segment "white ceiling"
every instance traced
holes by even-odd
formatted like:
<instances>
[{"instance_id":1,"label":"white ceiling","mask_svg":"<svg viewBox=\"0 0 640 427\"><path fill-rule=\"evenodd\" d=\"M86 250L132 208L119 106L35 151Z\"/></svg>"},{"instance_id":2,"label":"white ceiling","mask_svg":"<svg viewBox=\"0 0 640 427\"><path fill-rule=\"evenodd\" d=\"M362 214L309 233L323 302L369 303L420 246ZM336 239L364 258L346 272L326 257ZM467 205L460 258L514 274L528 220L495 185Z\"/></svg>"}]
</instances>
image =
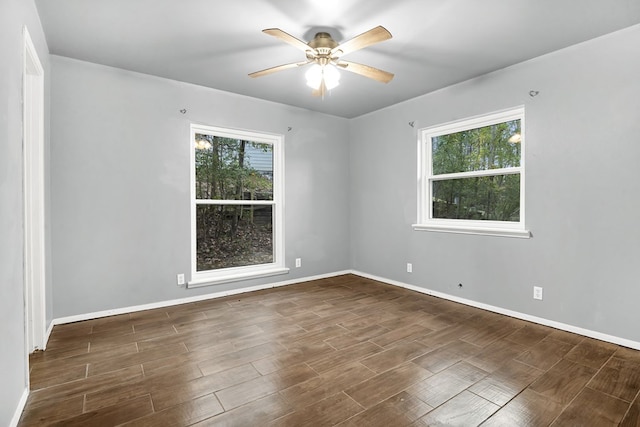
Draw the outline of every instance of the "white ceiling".
<instances>
[{"instance_id":1,"label":"white ceiling","mask_svg":"<svg viewBox=\"0 0 640 427\"><path fill-rule=\"evenodd\" d=\"M354 117L562 48L640 23L640 0L310 0L36 0L51 53L223 90L348 118ZM249 78L247 73L286 63L304 60L304 53L260 31L266 28L278 28L305 41L312 39L317 30L327 31L340 43L378 25L386 27L393 35L392 39L345 56L345 60L363 63L395 73L395 79L386 85L343 70L340 85L323 99L312 96L304 81L304 69L291 69L255 79Z\"/></svg>"}]
</instances>

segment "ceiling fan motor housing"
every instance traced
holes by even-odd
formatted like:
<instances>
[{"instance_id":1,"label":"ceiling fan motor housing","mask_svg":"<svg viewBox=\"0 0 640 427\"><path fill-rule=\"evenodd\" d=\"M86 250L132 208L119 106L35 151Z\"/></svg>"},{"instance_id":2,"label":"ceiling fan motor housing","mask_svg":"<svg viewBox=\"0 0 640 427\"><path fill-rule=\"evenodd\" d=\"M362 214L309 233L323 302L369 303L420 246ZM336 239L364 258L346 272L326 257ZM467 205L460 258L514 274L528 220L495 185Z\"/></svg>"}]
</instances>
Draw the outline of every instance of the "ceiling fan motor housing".
<instances>
[{"instance_id":1,"label":"ceiling fan motor housing","mask_svg":"<svg viewBox=\"0 0 640 427\"><path fill-rule=\"evenodd\" d=\"M332 49L339 45L338 43L333 39L329 33L325 32L317 32L313 40L312 39L308 44L310 47L317 50L319 54L328 55Z\"/></svg>"},{"instance_id":2,"label":"ceiling fan motor housing","mask_svg":"<svg viewBox=\"0 0 640 427\"><path fill-rule=\"evenodd\" d=\"M307 44L314 50L307 50L306 55L308 60L314 61L322 66L326 65L333 60L337 60L341 52L339 50L334 52L334 57L331 56L333 49L338 46L338 43L333 39L329 33L325 32L318 32L313 39Z\"/></svg>"}]
</instances>

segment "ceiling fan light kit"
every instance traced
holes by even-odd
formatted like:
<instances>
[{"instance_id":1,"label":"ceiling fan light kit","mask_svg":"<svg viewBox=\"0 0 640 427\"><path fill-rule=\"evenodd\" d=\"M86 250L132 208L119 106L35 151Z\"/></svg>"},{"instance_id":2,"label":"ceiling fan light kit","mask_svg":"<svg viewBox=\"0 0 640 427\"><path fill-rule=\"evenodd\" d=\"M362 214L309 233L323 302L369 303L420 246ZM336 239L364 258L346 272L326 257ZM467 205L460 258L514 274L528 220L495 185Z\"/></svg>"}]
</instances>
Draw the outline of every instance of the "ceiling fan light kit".
<instances>
[{"instance_id":1,"label":"ceiling fan light kit","mask_svg":"<svg viewBox=\"0 0 640 427\"><path fill-rule=\"evenodd\" d=\"M312 66L305 74L307 85L313 89L313 95L324 97L327 90L331 90L339 85L340 76L337 67L380 82L387 83L393 79L393 74L370 66L342 60L341 57L347 54L392 38L391 33L382 26L378 26L355 37L341 44L337 43L328 32L320 32L315 35L314 39L306 43L277 28L263 30L263 32L279 39L303 51L306 57L306 61L280 65L248 74L254 78L259 77L287 69L300 67L312 64Z\"/></svg>"},{"instance_id":2,"label":"ceiling fan light kit","mask_svg":"<svg viewBox=\"0 0 640 427\"><path fill-rule=\"evenodd\" d=\"M320 90L323 82L327 90L331 90L339 85L340 75L336 67L331 64L324 65L324 66L317 64L313 64L305 74L307 86L315 90Z\"/></svg>"}]
</instances>

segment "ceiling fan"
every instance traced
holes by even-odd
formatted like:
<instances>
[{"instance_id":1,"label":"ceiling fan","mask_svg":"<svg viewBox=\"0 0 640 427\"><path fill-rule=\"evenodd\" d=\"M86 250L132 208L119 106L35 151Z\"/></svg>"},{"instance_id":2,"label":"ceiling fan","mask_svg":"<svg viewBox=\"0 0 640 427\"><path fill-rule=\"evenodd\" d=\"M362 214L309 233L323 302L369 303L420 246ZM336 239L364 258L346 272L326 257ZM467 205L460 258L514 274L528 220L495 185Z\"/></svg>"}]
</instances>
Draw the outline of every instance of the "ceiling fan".
<instances>
[{"instance_id":1,"label":"ceiling fan","mask_svg":"<svg viewBox=\"0 0 640 427\"><path fill-rule=\"evenodd\" d=\"M366 65L342 60L341 57L347 54L392 38L391 32L381 26L377 26L339 45L328 32L318 32L312 40L307 43L277 28L262 30L267 34L275 37L297 48L305 53L306 57L305 61L290 63L269 68L248 74L254 78L259 77L287 69L313 64L306 74L307 85L314 89L312 93L317 96L324 96L326 92L339 84L339 74L336 67L373 79L380 82L387 83L393 79L394 74Z\"/></svg>"}]
</instances>

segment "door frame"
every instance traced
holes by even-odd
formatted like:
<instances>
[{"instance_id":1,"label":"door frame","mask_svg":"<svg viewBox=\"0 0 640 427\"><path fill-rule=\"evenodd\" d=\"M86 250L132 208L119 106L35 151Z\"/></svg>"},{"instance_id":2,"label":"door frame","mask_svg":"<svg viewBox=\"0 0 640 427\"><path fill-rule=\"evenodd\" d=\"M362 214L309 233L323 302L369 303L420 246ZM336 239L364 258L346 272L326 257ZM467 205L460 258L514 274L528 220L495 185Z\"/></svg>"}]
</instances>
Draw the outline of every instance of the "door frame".
<instances>
[{"instance_id":1,"label":"door frame","mask_svg":"<svg viewBox=\"0 0 640 427\"><path fill-rule=\"evenodd\" d=\"M24 292L25 314L25 338L27 349L27 355L36 350L44 350L46 345L45 338L46 331L45 296L45 250L44 177L44 71L36 50L26 26L23 30L23 86L22 90L23 112L23 161L24 233Z\"/></svg>"}]
</instances>

